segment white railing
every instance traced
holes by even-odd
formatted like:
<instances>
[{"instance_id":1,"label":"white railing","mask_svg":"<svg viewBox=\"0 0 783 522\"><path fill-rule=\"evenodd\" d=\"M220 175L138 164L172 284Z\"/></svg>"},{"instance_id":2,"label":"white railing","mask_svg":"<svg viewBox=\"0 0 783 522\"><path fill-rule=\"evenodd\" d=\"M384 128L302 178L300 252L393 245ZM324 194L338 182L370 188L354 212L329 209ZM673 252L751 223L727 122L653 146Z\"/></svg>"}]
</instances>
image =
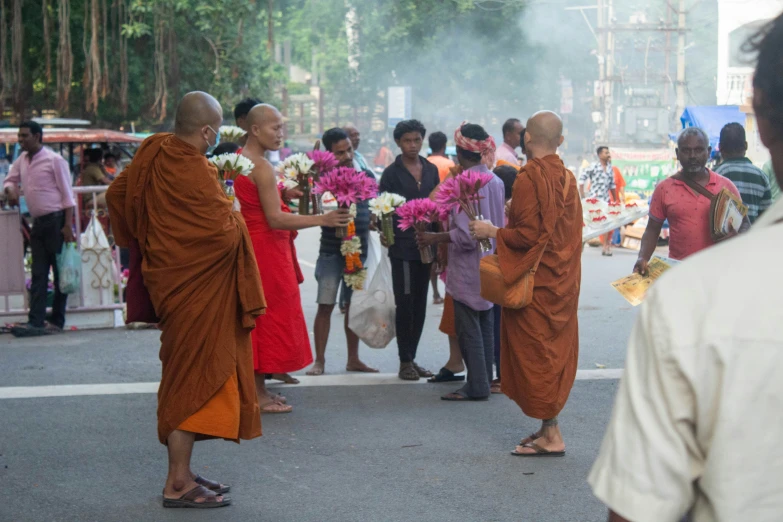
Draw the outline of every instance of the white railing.
<instances>
[{"instance_id":1,"label":"white railing","mask_svg":"<svg viewBox=\"0 0 783 522\"><path fill-rule=\"evenodd\" d=\"M735 70L727 72L726 81L726 98L725 105L743 105L747 103L752 95L750 88L750 84L752 76L752 69L747 71L741 70Z\"/></svg>"},{"instance_id":2,"label":"white railing","mask_svg":"<svg viewBox=\"0 0 783 522\"><path fill-rule=\"evenodd\" d=\"M74 222L77 233L77 244L81 254L82 264L81 288L77 293L69 295L66 316L66 328L73 326L80 328L113 327L122 324L123 290L122 270L119 249L112 245L111 233L102 228L100 221L108 222L108 210L98 205L97 196L106 192L109 186L92 186L88 187L72 187L77 200L77 205L74 215ZM25 320L29 307L27 285L23 288L4 288L0 301L0 318L16 320ZM95 216L100 219L95 228L84 222ZM92 201L84 209L82 203L85 195L92 195ZM5 260L23 265L24 257L17 260ZM22 240L21 233L16 240ZM87 229L82 231L84 223Z\"/></svg>"}]
</instances>

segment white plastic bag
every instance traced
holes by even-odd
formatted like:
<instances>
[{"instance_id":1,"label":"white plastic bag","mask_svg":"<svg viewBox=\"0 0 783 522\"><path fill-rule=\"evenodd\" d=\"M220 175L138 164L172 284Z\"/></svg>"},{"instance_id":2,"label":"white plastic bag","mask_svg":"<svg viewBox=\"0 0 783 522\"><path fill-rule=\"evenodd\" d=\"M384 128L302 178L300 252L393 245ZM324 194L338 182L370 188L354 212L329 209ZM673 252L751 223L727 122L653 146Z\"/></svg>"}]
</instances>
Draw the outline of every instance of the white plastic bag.
<instances>
[{"instance_id":1,"label":"white plastic bag","mask_svg":"<svg viewBox=\"0 0 783 522\"><path fill-rule=\"evenodd\" d=\"M378 234L370 233L368 240L368 253L365 265L367 269L367 281L371 281L382 259L380 239Z\"/></svg>"},{"instance_id":2,"label":"white plastic bag","mask_svg":"<svg viewBox=\"0 0 783 522\"><path fill-rule=\"evenodd\" d=\"M373 348L385 348L396 336L395 317L396 310L391 275L391 267L386 248L382 248L380 261L377 268L365 290L354 291L351 301L349 312L349 327L364 343Z\"/></svg>"}]
</instances>

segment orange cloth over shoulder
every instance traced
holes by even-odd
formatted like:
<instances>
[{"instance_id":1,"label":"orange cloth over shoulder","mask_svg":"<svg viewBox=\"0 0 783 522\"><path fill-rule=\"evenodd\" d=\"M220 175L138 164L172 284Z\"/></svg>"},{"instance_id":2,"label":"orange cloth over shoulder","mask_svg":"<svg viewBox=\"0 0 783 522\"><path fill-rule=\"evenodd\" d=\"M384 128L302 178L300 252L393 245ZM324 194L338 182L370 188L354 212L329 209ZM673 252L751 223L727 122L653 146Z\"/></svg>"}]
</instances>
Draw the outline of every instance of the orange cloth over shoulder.
<instances>
[{"instance_id":1,"label":"orange cloth over shoulder","mask_svg":"<svg viewBox=\"0 0 783 522\"><path fill-rule=\"evenodd\" d=\"M567 195L563 195L566 176L573 176L556 154L540 159L532 159L523 167L515 183L507 228L499 229L497 237L497 253L506 284L512 284L532 269L543 247L544 253L536 273L532 304L519 310L502 308L501 359L502 391L519 405L525 414L536 419L550 419L558 415L566 403L576 375L579 345L577 312L581 281L582 211L576 180L572 178Z\"/></svg>"},{"instance_id":2,"label":"orange cloth over shoulder","mask_svg":"<svg viewBox=\"0 0 783 522\"><path fill-rule=\"evenodd\" d=\"M106 194L116 244L126 247L131 238L138 240L143 258L142 274L156 312L160 318L162 375L158 396L158 439L165 444L170 433L196 414L198 423L209 422L215 401L227 401L238 406L229 420L221 415L214 416L211 427L196 434L198 439L222 437L234 440L254 438L261 435L260 414L255 388L250 334L257 316L263 313L266 305L254 254L244 221L222 192L215 169L198 150L171 134L157 134L145 140L131 163L112 184Z\"/></svg>"}]
</instances>

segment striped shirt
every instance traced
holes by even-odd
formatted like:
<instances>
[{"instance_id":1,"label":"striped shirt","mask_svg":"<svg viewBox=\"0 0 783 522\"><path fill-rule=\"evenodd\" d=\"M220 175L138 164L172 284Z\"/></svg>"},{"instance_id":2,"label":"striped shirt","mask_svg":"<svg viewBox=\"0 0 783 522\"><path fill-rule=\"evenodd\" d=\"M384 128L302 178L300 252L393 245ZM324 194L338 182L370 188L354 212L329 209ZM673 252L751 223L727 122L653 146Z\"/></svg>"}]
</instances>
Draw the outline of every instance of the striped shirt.
<instances>
[{"instance_id":1,"label":"striped shirt","mask_svg":"<svg viewBox=\"0 0 783 522\"><path fill-rule=\"evenodd\" d=\"M772 198L769 180L763 171L757 167L749 159L748 158L726 159L714 171L732 181L740 193L743 202L748 208L748 218L752 224L772 203Z\"/></svg>"}]
</instances>

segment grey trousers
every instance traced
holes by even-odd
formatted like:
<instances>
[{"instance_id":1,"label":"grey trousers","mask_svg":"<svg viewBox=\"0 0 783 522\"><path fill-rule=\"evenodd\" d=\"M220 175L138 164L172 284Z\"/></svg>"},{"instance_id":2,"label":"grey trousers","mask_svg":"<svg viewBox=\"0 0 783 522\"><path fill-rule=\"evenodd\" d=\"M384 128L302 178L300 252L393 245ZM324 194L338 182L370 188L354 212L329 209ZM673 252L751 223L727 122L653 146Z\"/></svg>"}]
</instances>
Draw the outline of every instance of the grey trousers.
<instances>
[{"instance_id":1,"label":"grey trousers","mask_svg":"<svg viewBox=\"0 0 783 522\"><path fill-rule=\"evenodd\" d=\"M492 308L486 311L477 311L454 299L455 326L461 354L467 369L467 381L460 393L471 398L485 398L490 396L490 385L493 374L494 350L494 316Z\"/></svg>"}]
</instances>

